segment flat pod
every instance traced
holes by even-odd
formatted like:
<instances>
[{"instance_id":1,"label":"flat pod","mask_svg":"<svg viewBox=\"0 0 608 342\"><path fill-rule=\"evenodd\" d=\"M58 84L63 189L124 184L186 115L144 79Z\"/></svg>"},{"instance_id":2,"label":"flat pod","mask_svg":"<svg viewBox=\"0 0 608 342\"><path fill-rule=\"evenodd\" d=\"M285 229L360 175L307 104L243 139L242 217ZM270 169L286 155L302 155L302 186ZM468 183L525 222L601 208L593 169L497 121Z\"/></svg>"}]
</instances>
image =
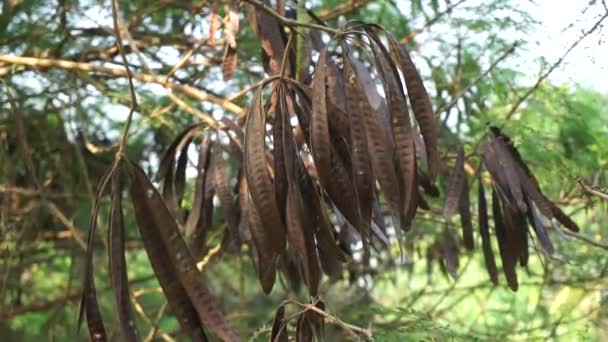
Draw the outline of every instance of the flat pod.
<instances>
[{"instance_id":1,"label":"flat pod","mask_svg":"<svg viewBox=\"0 0 608 342\"><path fill-rule=\"evenodd\" d=\"M107 337L97 298L95 284L93 257L93 253L97 224L97 219L99 208L101 198L115 170L113 167L106 171L100 180L89 223L89 227L87 241L87 246L82 294L80 304L77 326L79 330L85 315L86 317L90 338L93 341L106 341Z\"/></svg>"},{"instance_id":2,"label":"flat pod","mask_svg":"<svg viewBox=\"0 0 608 342\"><path fill-rule=\"evenodd\" d=\"M197 187L196 192L200 192L202 198L196 210L200 210L200 215L193 229L191 239L190 247L193 257L199 258L206 248L207 236L209 231L212 227L213 221L214 208L213 199L216 192L214 179L217 168L215 165L216 161L214 158L211 158L211 151L215 143L209 139L208 146L200 146L205 149L199 152L199 163L203 162L204 173L197 176ZM203 183L202 187L199 187L199 181ZM204 163L201 158L206 159ZM188 225L185 230L188 231Z\"/></svg>"},{"instance_id":3,"label":"flat pod","mask_svg":"<svg viewBox=\"0 0 608 342\"><path fill-rule=\"evenodd\" d=\"M178 277L176 268L171 262L168 251L162 241L162 237L156 226L156 224L150 214L150 210L146 204L148 196L153 194L148 192L145 188L138 183L132 182L130 191L132 200L134 205L136 220L145 249L155 274L167 299L169 307L179 323L183 331L194 341L207 341L202 321L199 316L183 285L180 281Z\"/></svg>"},{"instance_id":4,"label":"flat pod","mask_svg":"<svg viewBox=\"0 0 608 342\"><path fill-rule=\"evenodd\" d=\"M473 227L470 209L469 190L469 186L467 178L465 176L463 184L463 188L459 202L458 207L461 222L463 237L463 241L466 248L470 251L474 250L474 242Z\"/></svg>"},{"instance_id":5,"label":"flat pod","mask_svg":"<svg viewBox=\"0 0 608 342\"><path fill-rule=\"evenodd\" d=\"M448 187L443 213L445 220L449 222L451 218L457 211L462 192L464 190L465 174L464 165L465 159L464 150L461 145L458 150L456 161L448 183Z\"/></svg>"},{"instance_id":6,"label":"flat pod","mask_svg":"<svg viewBox=\"0 0 608 342\"><path fill-rule=\"evenodd\" d=\"M277 261L279 256L264 247L268 243L265 230L259 214L251 198L249 198L248 211L248 225L254 244L255 249L257 253L256 266L257 271L260 282L265 293L268 294L272 291L276 278Z\"/></svg>"},{"instance_id":7,"label":"flat pod","mask_svg":"<svg viewBox=\"0 0 608 342\"><path fill-rule=\"evenodd\" d=\"M239 341L238 337L228 324L223 315L216 306L215 301L205 283L201 274L196 267L196 263L179 232L176 222L163 200L143 171L137 166L130 163L131 185L131 192L138 225L143 235L150 234L157 239L156 244L162 245L164 253L165 263L169 263L168 268L172 269L172 274L176 275L186 294L196 311L201 322L216 335L225 341ZM150 256L150 250L146 249Z\"/></svg>"},{"instance_id":8,"label":"flat pod","mask_svg":"<svg viewBox=\"0 0 608 342\"><path fill-rule=\"evenodd\" d=\"M376 83L373 81L369 72L360 62L353 58L348 61L354 66L360 88L365 90L367 99L362 101L361 109L363 109L364 121L367 143L370 156L373 174L376 178L385 197L391 211L393 222L399 233L402 226L401 222L402 214L402 204L400 186L393 158L394 154L390 136L388 136L383 124L384 118L388 116L387 111L386 104L376 90ZM380 107L385 110L379 110Z\"/></svg>"},{"instance_id":9,"label":"flat pod","mask_svg":"<svg viewBox=\"0 0 608 342\"><path fill-rule=\"evenodd\" d=\"M458 243L457 238L453 232L447 227L444 228L441 239L441 253L445 262L446 269L447 271L453 279L457 279L458 275L457 272L459 264Z\"/></svg>"},{"instance_id":10,"label":"flat pod","mask_svg":"<svg viewBox=\"0 0 608 342\"><path fill-rule=\"evenodd\" d=\"M317 295L320 278L318 259L312 230L309 230L312 226L310 218L304 211L305 205L299 191L298 187L294 184L290 185L287 198L287 211L286 215L288 240L291 248L295 250L302 267L304 278L311 296Z\"/></svg>"},{"instance_id":11,"label":"flat pod","mask_svg":"<svg viewBox=\"0 0 608 342\"><path fill-rule=\"evenodd\" d=\"M277 112L279 116L275 119L282 121L281 144L282 142L284 165L288 184L285 213L288 242L297 255L303 271L304 278L311 295L316 297L320 278L320 272L316 247L314 240L315 215L311 210L313 199L310 195L306 204L303 196L314 190L311 181L307 182L309 176L306 172L299 154L291 127L288 106L287 90L284 84L279 84Z\"/></svg>"},{"instance_id":12,"label":"flat pod","mask_svg":"<svg viewBox=\"0 0 608 342\"><path fill-rule=\"evenodd\" d=\"M441 162L437 145L438 136L435 119L432 106L425 87L419 74L410 56L405 47L401 45L393 35L389 33L388 36L390 45L394 55L399 63L398 64L403 74L408 95L416 120L420 127L423 136L427 158L429 165L429 175L431 180L434 181L439 170Z\"/></svg>"},{"instance_id":13,"label":"flat pod","mask_svg":"<svg viewBox=\"0 0 608 342\"><path fill-rule=\"evenodd\" d=\"M406 228L410 226L413 215L410 213L415 213L416 201L417 177L416 156L414 138L414 134L408 112L407 104L396 68L391 62L387 51L378 43L378 51L376 57L378 69L384 80L383 84L390 114L390 131L392 135L393 149L394 154L393 161L398 180L398 187L400 191L400 209L403 218L400 223Z\"/></svg>"},{"instance_id":14,"label":"flat pod","mask_svg":"<svg viewBox=\"0 0 608 342\"><path fill-rule=\"evenodd\" d=\"M492 249L491 240L489 230L489 224L487 202L482 182L481 176L480 175L478 185L478 206L479 228L482 244L482 248L486 269L494 286L498 284L498 273Z\"/></svg>"},{"instance_id":15,"label":"flat pod","mask_svg":"<svg viewBox=\"0 0 608 342\"><path fill-rule=\"evenodd\" d=\"M273 145L272 156L273 154L273 165L274 187L275 197L279 213L283 222L285 222L285 209L287 197L288 185L288 173L286 169L286 147L284 141L284 135L291 126L288 119L286 128L283 116L288 116L285 106L285 90L283 86L278 86L273 89L272 96L272 103L271 105L274 109L274 120L272 125Z\"/></svg>"},{"instance_id":16,"label":"flat pod","mask_svg":"<svg viewBox=\"0 0 608 342\"><path fill-rule=\"evenodd\" d=\"M224 219L225 223L226 221L228 231L238 253L241 246L240 235L238 231L238 223L234 203L232 190L229 181L229 172L227 164L222 156L223 150L218 142L213 150L211 158L213 159L213 184L221 205Z\"/></svg>"},{"instance_id":17,"label":"flat pod","mask_svg":"<svg viewBox=\"0 0 608 342\"><path fill-rule=\"evenodd\" d=\"M311 132L310 138L311 142L311 150L320 181L326 188L332 177L331 170L331 152L330 143L329 126L327 114L326 93L325 71L326 51L324 47L320 53L315 70L312 88L312 109Z\"/></svg>"},{"instance_id":18,"label":"flat pod","mask_svg":"<svg viewBox=\"0 0 608 342\"><path fill-rule=\"evenodd\" d=\"M211 146L211 141L206 135L202 139L200 144L197 165L197 175L195 183L194 198L191 211L186 221L185 232L188 235L192 235L201 218L204 204L205 184L205 177L208 171L209 159L209 153Z\"/></svg>"},{"instance_id":19,"label":"flat pod","mask_svg":"<svg viewBox=\"0 0 608 342\"><path fill-rule=\"evenodd\" d=\"M273 321L271 333L270 338L270 342L288 342L287 329L287 323L284 319L285 309L284 305L281 305L277 310Z\"/></svg>"},{"instance_id":20,"label":"flat pod","mask_svg":"<svg viewBox=\"0 0 608 342\"><path fill-rule=\"evenodd\" d=\"M516 271L516 259L517 257L513 250L513 245L509 242L509 238L507 234L503 213L504 204L501 205L500 194L493 188L492 195L492 208L494 219L497 241L498 239L499 252L501 257L503 270L509 286L513 291L517 291L518 287L518 283Z\"/></svg>"},{"instance_id":21,"label":"flat pod","mask_svg":"<svg viewBox=\"0 0 608 342\"><path fill-rule=\"evenodd\" d=\"M111 284L114 291L115 301L123 339L130 342L141 340L130 300L129 284L127 274L127 266L125 258L125 241L124 222L122 208L122 188L120 182L120 172L116 172L112 177L111 181L112 203L111 205L108 243Z\"/></svg>"},{"instance_id":22,"label":"flat pod","mask_svg":"<svg viewBox=\"0 0 608 342\"><path fill-rule=\"evenodd\" d=\"M365 96L355 73L351 65L350 59L353 58L348 52L348 48L344 44L344 75L346 92L352 97L347 102L347 107L351 122L364 123L362 124L351 125L350 134L350 152L353 168L353 177L355 185L355 190L358 201L360 221L361 226L357 227L362 237L364 251L364 262L366 263L369 257L368 244L371 219L371 208L373 197L373 177L367 139L365 120L365 115L371 115L371 108Z\"/></svg>"},{"instance_id":23,"label":"flat pod","mask_svg":"<svg viewBox=\"0 0 608 342\"><path fill-rule=\"evenodd\" d=\"M516 163L506 144L501 137L495 136L491 143L492 143L497 154L498 159L501 166L499 170L503 173L509 188L509 192L511 195L515 205L518 207L521 212L525 213L527 209L524 199L520 177L520 172L516 169L519 167Z\"/></svg>"},{"instance_id":24,"label":"flat pod","mask_svg":"<svg viewBox=\"0 0 608 342\"><path fill-rule=\"evenodd\" d=\"M284 252L286 240L285 228L280 215L275 196L275 190L267 167L265 141L265 113L263 112L261 87L256 92L248 113L245 136L244 166L250 197L249 207L250 211L250 217L255 224L250 225L253 240L257 250L260 267L268 270L266 276L260 275L263 288L266 293L270 292L274 283L274 275L270 275L276 267L277 257Z\"/></svg>"}]
</instances>

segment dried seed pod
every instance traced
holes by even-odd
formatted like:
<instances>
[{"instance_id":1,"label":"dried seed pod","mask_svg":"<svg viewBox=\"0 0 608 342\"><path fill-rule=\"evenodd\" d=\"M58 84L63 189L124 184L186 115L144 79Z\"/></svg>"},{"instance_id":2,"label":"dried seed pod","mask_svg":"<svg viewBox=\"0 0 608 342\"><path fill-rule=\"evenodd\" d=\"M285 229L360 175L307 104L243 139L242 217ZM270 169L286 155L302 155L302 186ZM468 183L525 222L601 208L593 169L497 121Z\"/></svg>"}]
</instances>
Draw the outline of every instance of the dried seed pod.
<instances>
[{"instance_id":1,"label":"dried seed pod","mask_svg":"<svg viewBox=\"0 0 608 342\"><path fill-rule=\"evenodd\" d=\"M498 273L492 249L489 227L488 212L487 203L481 177L479 177L478 188L478 207L479 227L482 244L482 248L486 269L491 280L494 285L498 285Z\"/></svg>"},{"instance_id":2,"label":"dried seed pod","mask_svg":"<svg viewBox=\"0 0 608 342\"><path fill-rule=\"evenodd\" d=\"M228 324L223 315L216 306L215 301L205 283L201 274L196 267L196 263L179 232L176 222L166 205L145 174L138 166L130 164L131 184L131 193L137 221L142 237L147 234L150 238L145 246L158 278L170 276L175 276L178 280L197 313L201 322L216 335L225 341L239 341L238 337ZM161 286L167 295L172 291L170 281L166 280L165 286ZM154 266L155 261L159 263L158 267Z\"/></svg>"},{"instance_id":3,"label":"dried seed pod","mask_svg":"<svg viewBox=\"0 0 608 342\"><path fill-rule=\"evenodd\" d=\"M266 293L270 292L274 283L277 258L285 251L286 233L276 200L274 187L267 166L264 138L265 134L265 114L262 102L261 87L256 92L248 113L245 136L244 163L250 197L249 207L250 217L250 229L258 254L259 265L258 270L265 273L258 276Z\"/></svg>"},{"instance_id":4,"label":"dried seed pod","mask_svg":"<svg viewBox=\"0 0 608 342\"><path fill-rule=\"evenodd\" d=\"M112 177L111 182L111 188L112 194L108 240L108 248L111 282L114 293L119 321L121 328L121 333L125 341L133 342L142 340L136 325L136 321L130 299L129 286L127 275L127 266L125 258L125 241L124 222L122 208L122 188L120 182L120 172L116 172Z\"/></svg>"}]
</instances>

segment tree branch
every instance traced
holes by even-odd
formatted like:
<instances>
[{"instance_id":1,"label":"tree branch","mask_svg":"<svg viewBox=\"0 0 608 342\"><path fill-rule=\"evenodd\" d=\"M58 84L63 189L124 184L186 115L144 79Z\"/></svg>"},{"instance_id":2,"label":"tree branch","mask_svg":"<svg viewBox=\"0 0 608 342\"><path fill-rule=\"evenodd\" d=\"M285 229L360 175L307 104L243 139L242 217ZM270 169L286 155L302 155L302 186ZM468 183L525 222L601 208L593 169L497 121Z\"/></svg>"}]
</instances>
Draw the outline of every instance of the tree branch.
<instances>
[{"instance_id":1,"label":"tree branch","mask_svg":"<svg viewBox=\"0 0 608 342\"><path fill-rule=\"evenodd\" d=\"M59 59L24 57L0 54L0 61L12 65L20 65L32 68L56 68L66 70L72 70L86 72L95 72L120 77L128 77L128 73L124 69L105 67L91 64ZM132 72L133 79L143 82L159 84L164 87L184 94L200 101L212 103L225 109L241 117L245 115L245 110L236 104L223 98L208 93L195 87L169 82L165 82L165 76L155 76L143 73Z\"/></svg>"}]
</instances>

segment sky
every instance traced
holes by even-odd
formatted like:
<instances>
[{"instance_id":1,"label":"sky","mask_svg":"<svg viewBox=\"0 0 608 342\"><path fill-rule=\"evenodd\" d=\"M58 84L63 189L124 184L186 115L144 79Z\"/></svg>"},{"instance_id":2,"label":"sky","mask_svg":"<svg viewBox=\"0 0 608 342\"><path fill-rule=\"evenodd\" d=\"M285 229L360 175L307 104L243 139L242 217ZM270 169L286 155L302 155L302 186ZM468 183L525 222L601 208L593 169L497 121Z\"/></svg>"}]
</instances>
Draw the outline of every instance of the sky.
<instances>
[{"instance_id":1,"label":"sky","mask_svg":"<svg viewBox=\"0 0 608 342\"><path fill-rule=\"evenodd\" d=\"M529 52L533 55L542 56L552 63L560 58L572 43L582 36L582 32L590 29L604 12L601 1L577 0L533 0L535 1L521 0L523 7L535 18L540 21L540 25L530 36L530 42L537 42L537 49L532 50L532 44ZM558 69L553 72L549 79L555 83L572 82L584 86L593 88L604 93L608 92L608 34L608 18L604 23L604 30L600 28L592 34L587 37L571 52Z\"/></svg>"}]
</instances>

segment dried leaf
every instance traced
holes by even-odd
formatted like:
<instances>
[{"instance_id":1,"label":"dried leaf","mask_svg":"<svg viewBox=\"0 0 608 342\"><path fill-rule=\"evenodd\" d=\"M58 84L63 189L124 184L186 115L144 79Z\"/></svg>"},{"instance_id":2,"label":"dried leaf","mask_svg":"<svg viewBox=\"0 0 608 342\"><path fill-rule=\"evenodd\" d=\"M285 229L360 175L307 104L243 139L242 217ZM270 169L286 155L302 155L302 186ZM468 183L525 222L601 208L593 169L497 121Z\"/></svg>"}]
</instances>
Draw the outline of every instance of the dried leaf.
<instances>
[{"instance_id":1,"label":"dried leaf","mask_svg":"<svg viewBox=\"0 0 608 342\"><path fill-rule=\"evenodd\" d=\"M260 40L262 48L262 53L264 68L267 73L272 74L278 74L280 70L282 57L285 49L286 40L283 35L283 28L279 21L265 12L252 5L247 6L249 13L249 20L256 34ZM290 71L293 63L289 63L287 70Z\"/></svg>"},{"instance_id":2,"label":"dried leaf","mask_svg":"<svg viewBox=\"0 0 608 342\"><path fill-rule=\"evenodd\" d=\"M215 41L215 37L218 30L221 24L221 19L218 13L219 11L219 0L214 0L213 4L211 6L211 11L209 15L209 38L211 42Z\"/></svg>"},{"instance_id":3,"label":"dried leaf","mask_svg":"<svg viewBox=\"0 0 608 342\"><path fill-rule=\"evenodd\" d=\"M233 77L237 64L238 55L237 54L237 50L229 45L227 45L225 51L223 59L222 67L223 71L223 81L229 81Z\"/></svg>"},{"instance_id":4,"label":"dried leaf","mask_svg":"<svg viewBox=\"0 0 608 342\"><path fill-rule=\"evenodd\" d=\"M224 81L230 80L232 78L237 62L237 44L236 39L239 29L239 17L238 0L231 0L228 12L224 20L224 39L226 42L226 47L223 62L223 77Z\"/></svg>"}]
</instances>

